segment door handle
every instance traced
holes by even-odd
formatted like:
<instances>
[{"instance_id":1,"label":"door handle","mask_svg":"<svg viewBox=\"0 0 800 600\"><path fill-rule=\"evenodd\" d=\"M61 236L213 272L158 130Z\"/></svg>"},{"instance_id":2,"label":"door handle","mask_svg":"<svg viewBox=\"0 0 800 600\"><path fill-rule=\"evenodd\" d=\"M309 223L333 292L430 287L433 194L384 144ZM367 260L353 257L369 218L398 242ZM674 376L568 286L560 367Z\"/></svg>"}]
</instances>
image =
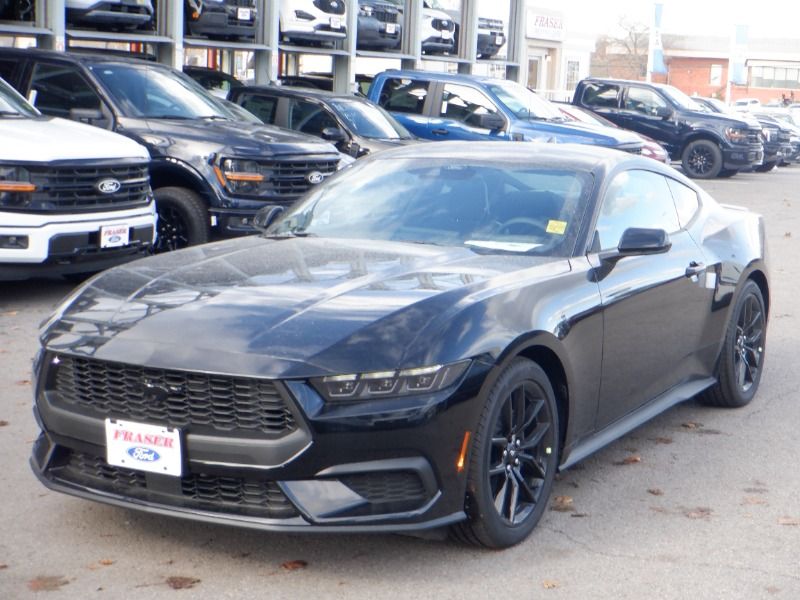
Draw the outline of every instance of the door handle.
<instances>
[{"instance_id":1,"label":"door handle","mask_svg":"<svg viewBox=\"0 0 800 600\"><path fill-rule=\"evenodd\" d=\"M431 133L435 135L445 135L449 134L449 130L445 129L435 129L431 130Z\"/></svg>"},{"instance_id":2,"label":"door handle","mask_svg":"<svg viewBox=\"0 0 800 600\"><path fill-rule=\"evenodd\" d=\"M685 277L693 277L698 275L702 273L707 269L704 263L700 263L695 261L691 261L685 272Z\"/></svg>"}]
</instances>

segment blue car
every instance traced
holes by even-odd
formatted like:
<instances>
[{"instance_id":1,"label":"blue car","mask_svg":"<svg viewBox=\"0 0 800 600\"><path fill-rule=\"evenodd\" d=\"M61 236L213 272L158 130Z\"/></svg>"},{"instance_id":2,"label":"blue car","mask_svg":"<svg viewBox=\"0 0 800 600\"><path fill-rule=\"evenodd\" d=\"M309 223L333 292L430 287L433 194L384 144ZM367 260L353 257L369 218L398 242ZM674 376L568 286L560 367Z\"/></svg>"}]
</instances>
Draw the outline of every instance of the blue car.
<instances>
[{"instance_id":1,"label":"blue car","mask_svg":"<svg viewBox=\"0 0 800 600\"><path fill-rule=\"evenodd\" d=\"M603 126L567 121L556 106L514 81L467 75L456 75L408 70L389 70L376 75L368 92L368 98L386 109L415 136L431 140L471 140L532 141L591 144L636 153L641 151L642 143L639 137L628 132Z\"/></svg>"}]
</instances>

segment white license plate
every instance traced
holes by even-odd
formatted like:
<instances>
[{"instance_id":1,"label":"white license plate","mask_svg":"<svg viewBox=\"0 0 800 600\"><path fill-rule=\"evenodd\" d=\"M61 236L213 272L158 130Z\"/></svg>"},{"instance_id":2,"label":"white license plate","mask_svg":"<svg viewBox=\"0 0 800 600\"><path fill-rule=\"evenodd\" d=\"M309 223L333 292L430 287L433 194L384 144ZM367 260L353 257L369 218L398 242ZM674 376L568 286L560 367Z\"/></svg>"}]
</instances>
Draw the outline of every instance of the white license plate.
<instances>
[{"instance_id":1,"label":"white license plate","mask_svg":"<svg viewBox=\"0 0 800 600\"><path fill-rule=\"evenodd\" d=\"M394 34L396 31L396 24L392 23L387 23L385 27L385 30L387 34Z\"/></svg>"},{"instance_id":2,"label":"white license plate","mask_svg":"<svg viewBox=\"0 0 800 600\"><path fill-rule=\"evenodd\" d=\"M504 37L501 35L497 35L499 36L495 36L494 44L497 45L503 45L505 42Z\"/></svg>"},{"instance_id":3,"label":"white license plate","mask_svg":"<svg viewBox=\"0 0 800 600\"><path fill-rule=\"evenodd\" d=\"M181 476L183 464L180 433L178 429L120 420L105 419L106 443L106 459L108 464L141 471L177 476Z\"/></svg>"},{"instance_id":4,"label":"white license plate","mask_svg":"<svg viewBox=\"0 0 800 600\"><path fill-rule=\"evenodd\" d=\"M441 35L442 39L447 40L449 40L453 38L453 34L451 31L447 30L442 30Z\"/></svg>"},{"instance_id":5,"label":"white license plate","mask_svg":"<svg viewBox=\"0 0 800 600\"><path fill-rule=\"evenodd\" d=\"M336 17L331 17L330 20L330 25L331 29L341 29L342 25L341 19Z\"/></svg>"},{"instance_id":6,"label":"white license plate","mask_svg":"<svg viewBox=\"0 0 800 600\"><path fill-rule=\"evenodd\" d=\"M129 244L129 227L126 225L110 225L108 226L102 226L100 230L100 248L106 248L121 247Z\"/></svg>"},{"instance_id":7,"label":"white license plate","mask_svg":"<svg viewBox=\"0 0 800 600\"><path fill-rule=\"evenodd\" d=\"M249 21L251 18L251 8L241 8L241 7L237 9L237 16L238 20L242 20Z\"/></svg>"}]
</instances>

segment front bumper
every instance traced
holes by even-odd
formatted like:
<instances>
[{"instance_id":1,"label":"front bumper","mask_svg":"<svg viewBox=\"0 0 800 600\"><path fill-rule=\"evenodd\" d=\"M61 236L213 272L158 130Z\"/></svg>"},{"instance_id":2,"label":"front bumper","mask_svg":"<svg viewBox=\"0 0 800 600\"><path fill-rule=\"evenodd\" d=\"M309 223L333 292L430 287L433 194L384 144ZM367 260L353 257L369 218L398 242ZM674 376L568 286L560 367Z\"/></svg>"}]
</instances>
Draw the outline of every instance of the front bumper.
<instances>
[{"instance_id":1,"label":"front bumper","mask_svg":"<svg viewBox=\"0 0 800 600\"><path fill-rule=\"evenodd\" d=\"M760 165L766 160L765 149L761 144L748 144L750 145L734 146L722 149L723 157L724 169L734 169L739 170Z\"/></svg>"},{"instance_id":2,"label":"front bumper","mask_svg":"<svg viewBox=\"0 0 800 600\"><path fill-rule=\"evenodd\" d=\"M357 39L359 48L368 48L391 49L399 47L401 39L401 29L399 24L393 23L384 23L373 17L359 15L358 20L358 24Z\"/></svg>"},{"instance_id":3,"label":"front bumper","mask_svg":"<svg viewBox=\"0 0 800 600\"><path fill-rule=\"evenodd\" d=\"M452 53L455 48L455 42L452 37L448 38L441 37L441 35L435 35L422 40L422 51L429 54L438 53Z\"/></svg>"},{"instance_id":4,"label":"front bumper","mask_svg":"<svg viewBox=\"0 0 800 600\"><path fill-rule=\"evenodd\" d=\"M505 37L502 31L483 31L479 30L477 38L477 54L484 58L490 58L495 56L506 42Z\"/></svg>"},{"instance_id":5,"label":"front bumper","mask_svg":"<svg viewBox=\"0 0 800 600\"><path fill-rule=\"evenodd\" d=\"M257 24L257 8L246 8L248 19L240 19L239 7L231 6L217 8L215 7L205 9L199 16L197 20L188 20L188 26L191 35L199 35L211 37L217 36L247 38L254 38Z\"/></svg>"},{"instance_id":6,"label":"front bumper","mask_svg":"<svg viewBox=\"0 0 800 600\"><path fill-rule=\"evenodd\" d=\"M139 4L136 0L126 0L122 2L98 2L87 9L83 10L66 8L67 21L71 23L83 24L137 27L148 24L153 18L151 7Z\"/></svg>"},{"instance_id":7,"label":"front bumper","mask_svg":"<svg viewBox=\"0 0 800 600\"><path fill-rule=\"evenodd\" d=\"M48 365L41 366L35 415L43 432L34 445L30 466L47 488L92 500L191 519L279 531L300 530L345 531L408 531L437 528L465 518L466 469L458 470L456 464L466 432L477 424L481 407L479 390L489 368L475 362L459 388L427 396L331 407L308 386L299 382L275 383L296 420L297 428L286 436L261 435L240 431L213 431L192 424L181 427L186 461L182 477L151 474L106 464L103 415L67 407L47 385Z\"/></svg>"}]
</instances>

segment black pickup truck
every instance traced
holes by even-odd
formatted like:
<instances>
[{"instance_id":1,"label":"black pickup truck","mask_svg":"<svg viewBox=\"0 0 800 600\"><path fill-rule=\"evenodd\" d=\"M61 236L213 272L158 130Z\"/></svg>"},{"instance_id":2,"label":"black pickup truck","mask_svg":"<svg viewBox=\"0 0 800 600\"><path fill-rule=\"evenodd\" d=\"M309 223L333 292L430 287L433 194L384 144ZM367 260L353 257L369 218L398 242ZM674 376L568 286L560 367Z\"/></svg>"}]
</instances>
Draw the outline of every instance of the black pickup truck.
<instances>
[{"instance_id":1,"label":"black pickup truck","mask_svg":"<svg viewBox=\"0 0 800 600\"><path fill-rule=\"evenodd\" d=\"M684 171L691 177L702 179L733 175L740 170L761 165L764 159L764 151L761 139L761 128L730 116L705 112L688 96L676 88L668 85L613 79L588 78L580 81L575 91L572 103L595 112L622 127L653 138L665 147L673 160L681 160Z\"/></svg>"},{"instance_id":2,"label":"black pickup truck","mask_svg":"<svg viewBox=\"0 0 800 600\"><path fill-rule=\"evenodd\" d=\"M64 53L32 49L0 48L0 76L33 102L43 114L81 121L123 134L146 146L151 156L150 177L159 216L157 250L171 250L208 241L212 233L228 235L255 233L252 220L257 211L267 205L288 206L312 187L337 171L341 156L333 146L317 138L243 120L186 75L164 65L148 61L105 54Z\"/></svg>"}]
</instances>

